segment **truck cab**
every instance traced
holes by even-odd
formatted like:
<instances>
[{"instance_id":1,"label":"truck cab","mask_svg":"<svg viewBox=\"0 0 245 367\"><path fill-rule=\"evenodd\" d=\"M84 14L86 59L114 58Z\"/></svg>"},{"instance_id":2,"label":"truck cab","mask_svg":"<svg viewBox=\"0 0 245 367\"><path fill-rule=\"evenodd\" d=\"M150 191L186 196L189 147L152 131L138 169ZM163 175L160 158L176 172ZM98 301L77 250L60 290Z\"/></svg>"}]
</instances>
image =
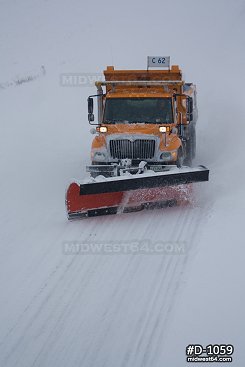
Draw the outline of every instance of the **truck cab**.
<instances>
[{"instance_id":1,"label":"truck cab","mask_svg":"<svg viewBox=\"0 0 245 367\"><path fill-rule=\"evenodd\" d=\"M197 119L196 88L192 83L185 83L182 78L182 73L177 65L173 65L169 70L115 70L113 66L108 66L104 73L105 81L96 82L97 94L88 98L88 115L89 123L97 127L91 131L97 135L93 139L91 151L91 163L95 166L119 165L126 161L132 166L137 167L143 160L154 170L159 171L167 165L175 165L179 167L183 165L191 166L192 161L195 156L195 127ZM98 122L94 123L93 101L96 97L98 102Z\"/></svg>"}]
</instances>

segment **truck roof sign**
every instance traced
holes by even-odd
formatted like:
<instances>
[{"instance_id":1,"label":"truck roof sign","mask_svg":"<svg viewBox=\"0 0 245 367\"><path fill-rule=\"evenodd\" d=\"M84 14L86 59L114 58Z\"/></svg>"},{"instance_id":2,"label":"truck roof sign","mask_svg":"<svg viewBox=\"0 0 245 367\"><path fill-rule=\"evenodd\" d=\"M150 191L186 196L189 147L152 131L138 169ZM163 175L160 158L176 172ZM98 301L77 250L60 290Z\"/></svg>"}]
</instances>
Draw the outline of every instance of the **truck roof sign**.
<instances>
[{"instance_id":1,"label":"truck roof sign","mask_svg":"<svg viewBox=\"0 0 245 367\"><path fill-rule=\"evenodd\" d=\"M148 56L147 59L147 70L150 67L165 67L169 68L170 66L170 56Z\"/></svg>"}]
</instances>

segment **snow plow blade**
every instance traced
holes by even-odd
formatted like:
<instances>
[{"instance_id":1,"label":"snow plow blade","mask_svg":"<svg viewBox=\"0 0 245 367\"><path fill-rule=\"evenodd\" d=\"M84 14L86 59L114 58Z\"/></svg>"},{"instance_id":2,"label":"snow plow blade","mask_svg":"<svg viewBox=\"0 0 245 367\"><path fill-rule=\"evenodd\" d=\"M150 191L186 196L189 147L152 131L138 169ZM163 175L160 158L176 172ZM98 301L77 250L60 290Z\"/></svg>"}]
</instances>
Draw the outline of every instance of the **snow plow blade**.
<instances>
[{"instance_id":1,"label":"snow plow blade","mask_svg":"<svg viewBox=\"0 0 245 367\"><path fill-rule=\"evenodd\" d=\"M208 181L209 171L205 166L199 166L195 168L182 168L154 174L151 170L141 174L126 176L121 176L105 179L102 181L96 181L85 183L71 183L66 194L66 202L68 219L73 219L126 212L136 211L148 208L168 206L172 206L185 199L190 193L192 183L199 182Z\"/></svg>"}]
</instances>

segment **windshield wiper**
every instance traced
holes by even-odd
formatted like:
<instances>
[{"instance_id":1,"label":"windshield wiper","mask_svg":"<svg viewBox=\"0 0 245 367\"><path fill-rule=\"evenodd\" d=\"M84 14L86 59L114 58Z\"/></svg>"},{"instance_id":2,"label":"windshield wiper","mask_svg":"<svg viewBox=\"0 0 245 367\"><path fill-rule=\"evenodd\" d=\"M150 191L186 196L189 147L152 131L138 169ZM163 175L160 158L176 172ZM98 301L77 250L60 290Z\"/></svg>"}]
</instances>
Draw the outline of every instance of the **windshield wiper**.
<instances>
[{"instance_id":1,"label":"windshield wiper","mask_svg":"<svg viewBox=\"0 0 245 367\"><path fill-rule=\"evenodd\" d=\"M140 124L145 123L150 123L148 124L152 123L151 124L156 122L148 121L130 121L130 123L136 123Z\"/></svg>"},{"instance_id":2,"label":"windshield wiper","mask_svg":"<svg viewBox=\"0 0 245 367\"><path fill-rule=\"evenodd\" d=\"M134 121L129 120L131 121L129 121L125 120L124 119L125 123L134 124L142 124L147 123L152 124L156 122L150 121L144 121L146 120L142 121L138 121L140 120Z\"/></svg>"},{"instance_id":3,"label":"windshield wiper","mask_svg":"<svg viewBox=\"0 0 245 367\"><path fill-rule=\"evenodd\" d=\"M129 121L128 120L120 119L112 119L108 120L105 120L104 123L115 123L113 124L121 122L122 123L129 123Z\"/></svg>"}]
</instances>

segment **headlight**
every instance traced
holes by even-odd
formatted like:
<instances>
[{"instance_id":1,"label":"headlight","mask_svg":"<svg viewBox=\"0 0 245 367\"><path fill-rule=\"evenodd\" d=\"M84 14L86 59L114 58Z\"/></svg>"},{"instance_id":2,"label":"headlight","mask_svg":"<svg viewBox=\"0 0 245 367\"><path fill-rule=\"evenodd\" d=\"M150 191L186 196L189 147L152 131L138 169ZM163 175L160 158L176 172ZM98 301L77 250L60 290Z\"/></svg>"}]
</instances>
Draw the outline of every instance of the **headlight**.
<instances>
[{"instance_id":1,"label":"headlight","mask_svg":"<svg viewBox=\"0 0 245 367\"><path fill-rule=\"evenodd\" d=\"M164 126L160 126L159 129L159 130L161 133L165 133L167 130L168 129Z\"/></svg>"},{"instance_id":2,"label":"headlight","mask_svg":"<svg viewBox=\"0 0 245 367\"><path fill-rule=\"evenodd\" d=\"M168 160L166 161L171 160L172 154L171 156L171 152L165 152L161 154L160 157L161 160Z\"/></svg>"},{"instance_id":3,"label":"headlight","mask_svg":"<svg viewBox=\"0 0 245 367\"><path fill-rule=\"evenodd\" d=\"M101 152L95 152L94 156L94 160L99 161L104 161L106 158L105 154Z\"/></svg>"},{"instance_id":4,"label":"headlight","mask_svg":"<svg viewBox=\"0 0 245 367\"><path fill-rule=\"evenodd\" d=\"M99 130L101 133L106 133L107 131L107 127L105 126L101 126L100 125Z\"/></svg>"},{"instance_id":5,"label":"headlight","mask_svg":"<svg viewBox=\"0 0 245 367\"><path fill-rule=\"evenodd\" d=\"M164 161L170 161L174 160L174 162L177 158L177 151L172 151L168 152L164 152L160 155L160 159Z\"/></svg>"}]
</instances>

